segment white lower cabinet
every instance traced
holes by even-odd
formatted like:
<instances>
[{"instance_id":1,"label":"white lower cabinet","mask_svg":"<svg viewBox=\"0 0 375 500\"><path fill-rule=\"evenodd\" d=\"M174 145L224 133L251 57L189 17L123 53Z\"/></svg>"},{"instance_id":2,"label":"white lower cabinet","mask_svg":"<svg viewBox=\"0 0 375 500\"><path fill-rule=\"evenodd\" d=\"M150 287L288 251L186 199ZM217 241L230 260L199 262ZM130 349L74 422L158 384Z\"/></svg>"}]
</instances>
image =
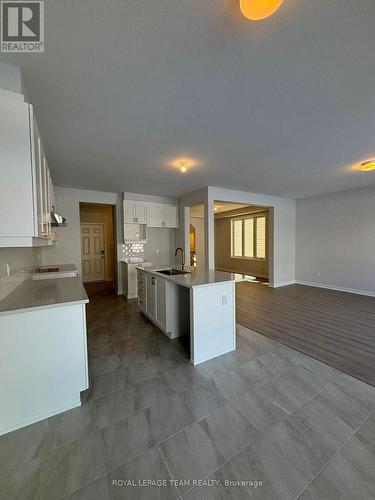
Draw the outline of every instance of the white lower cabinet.
<instances>
[{"instance_id":1,"label":"white lower cabinet","mask_svg":"<svg viewBox=\"0 0 375 500\"><path fill-rule=\"evenodd\" d=\"M174 338L189 334L190 329L189 316L189 289L182 287L163 278L154 275L146 271L142 271L138 270L138 304L144 314L170 338Z\"/></svg>"},{"instance_id":2,"label":"white lower cabinet","mask_svg":"<svg viewBox=\"0 0 375 500\"><path fill-rule=\"evenodd\" d=\"M1 403L0 422L0 435L10 432L80 405L80 392L89 388L85 310L85 304L73 304L38 310L27 310L23 312L0 316L0 399Z\"/></svg>"}]
</instances>

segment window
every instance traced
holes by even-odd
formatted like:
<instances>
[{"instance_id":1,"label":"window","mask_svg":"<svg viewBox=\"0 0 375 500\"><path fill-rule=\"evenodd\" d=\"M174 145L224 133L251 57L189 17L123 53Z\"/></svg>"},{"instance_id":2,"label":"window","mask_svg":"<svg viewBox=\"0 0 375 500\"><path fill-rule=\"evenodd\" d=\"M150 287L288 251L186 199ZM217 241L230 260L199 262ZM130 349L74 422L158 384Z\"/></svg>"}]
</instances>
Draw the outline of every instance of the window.
<instances>
[{"instance_id":1,"label":"window","mask_svg":"<svg viewBox=\"0 0 375 500\"><path fill-rule=\"evenodd\" d=\"M236 219L232 221L232 257L266 259L266 216L254 216L240 219Z\"/></svg>"}]
</instances>

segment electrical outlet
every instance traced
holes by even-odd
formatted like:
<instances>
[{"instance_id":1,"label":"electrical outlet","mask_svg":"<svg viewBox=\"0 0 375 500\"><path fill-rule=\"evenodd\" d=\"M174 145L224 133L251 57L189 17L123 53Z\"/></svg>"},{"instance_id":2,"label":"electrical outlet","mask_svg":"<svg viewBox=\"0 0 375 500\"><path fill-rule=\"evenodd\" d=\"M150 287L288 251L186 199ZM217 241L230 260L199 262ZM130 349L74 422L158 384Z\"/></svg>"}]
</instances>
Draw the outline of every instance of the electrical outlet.
<instances>
[{"instance_id":1,"label":"electrical outlet","mask_svg":"<svg viewBox=\"0 0 375 500\"><path fill-rule=\"evenodd\" d=\"M319 271L318 271L315 273L316 277L316 278L320 278L320 276L321 276Z\"/></svg>"},{"instance_id":2,"label":"electrical outlet","mask_svg":"<svg viewBox=\"0 0 375 500\"><path fill-rule=\"evenodd\" d=\"M221 301L223 306L227 305L228 301L228 299L227 295L223 295Z\"/></svg>"}]
</instances>

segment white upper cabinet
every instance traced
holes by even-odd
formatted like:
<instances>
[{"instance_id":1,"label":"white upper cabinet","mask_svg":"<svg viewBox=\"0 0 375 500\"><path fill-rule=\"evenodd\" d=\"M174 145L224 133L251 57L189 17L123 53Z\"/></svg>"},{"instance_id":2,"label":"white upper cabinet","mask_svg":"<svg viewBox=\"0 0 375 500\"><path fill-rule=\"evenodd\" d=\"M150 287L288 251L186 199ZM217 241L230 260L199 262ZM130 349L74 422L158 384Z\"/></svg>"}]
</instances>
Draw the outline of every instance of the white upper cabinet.
<instances>
[{"instance_id":1,"label":"white upper cabinet","mask_svg":"<svg viewBox=\"0 0 375 500\"><path fill-rule=\"evenodd\" d=\"M163 206L159 204L150 203L148 204L147 215L147 226L152 227L163 227Z\"/></svg>"},{"instance_id":2,"label":"white upper cabinet","mask_svg":"<svg viewBox=\"0 0 375 500\"><path fill-rule=\"evenodd\" d=\"M173 205L158 204L152 203L148 203L147 210L147 225L150 227L155 227L178 228L179 226L178 207Z\"/></svg>"},{"instance_id":3,"label":"white upper cabinet","mask_svg":"<svg viewBox=\"0 0 375 500\"><path fill-rule=\"evenodd\" d=\"M146 224L147 220L147 204L141 202L129 200L124 200L124 223Z\"/></svg>"},{"instance_id":4,"label":"white upper cabinet","mask_svg":"<svg viewBox=\"0 0 375 500\"><path fill-rule=\"evenodd\" d=\"M33 114L32 106L20 100L11 99L0 95L0 173L1 177L0 188L0 247L17 247L46 245L51 243L54 235L50 220L51 204L53 197L53 187L39 132Z\"/></svg>"},{"instance_id":5,"label":"white upper cabinet","mask_svg":"<svg viewBox=\"0 0 375 500\"><path fill-rule=\"evenodd\" d=\"M179 211L178 206L173 206L165 205L164 210L164 218L165 226L171 228L178 228L179 226Z\"/></svg>"}]
</instances>

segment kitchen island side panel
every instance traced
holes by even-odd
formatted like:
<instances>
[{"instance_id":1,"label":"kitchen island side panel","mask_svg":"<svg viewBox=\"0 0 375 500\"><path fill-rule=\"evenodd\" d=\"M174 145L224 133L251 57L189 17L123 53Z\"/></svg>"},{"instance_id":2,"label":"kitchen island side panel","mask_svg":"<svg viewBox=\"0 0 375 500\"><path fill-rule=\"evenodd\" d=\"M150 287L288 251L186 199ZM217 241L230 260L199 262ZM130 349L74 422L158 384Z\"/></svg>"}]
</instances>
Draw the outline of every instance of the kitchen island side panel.
<instances>
[{"instance_id":1,"label":"kitchen island side panel","mask_svg":"<svg viewBox=\"0 0 375 500\"><path fill-rule=\"evenodd\" d=\"M195 365L234 350L236 349L235 336L235 285L232 281L204 287L196 287L191 289L190 305L191 323L191 362Z\"/></svg>"}]
</instances>

